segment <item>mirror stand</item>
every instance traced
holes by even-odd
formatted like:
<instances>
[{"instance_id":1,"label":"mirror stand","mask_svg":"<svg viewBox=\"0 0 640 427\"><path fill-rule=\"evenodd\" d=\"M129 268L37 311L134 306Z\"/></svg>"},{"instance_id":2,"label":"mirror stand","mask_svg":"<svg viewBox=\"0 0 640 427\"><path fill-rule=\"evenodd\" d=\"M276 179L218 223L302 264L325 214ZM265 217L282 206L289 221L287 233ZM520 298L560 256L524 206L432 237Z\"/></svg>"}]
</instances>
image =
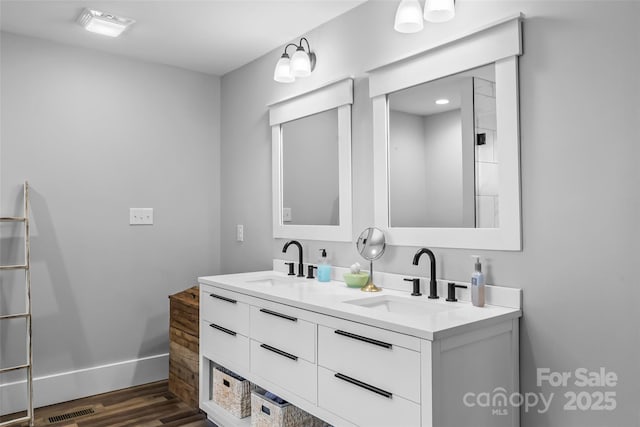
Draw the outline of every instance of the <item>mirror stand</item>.
<instances>
[{"instance_id":1,"label":"mirror stand","mask_svg":"<svg viewBox=\"0 0 640 427\"><path fill-rule=\"evenodd\" d=\"M356 243L357 249L361 256L370 261L369 277L366 285L360 289L361 291L368 292L378 292L382 290L373 283L373 261L381 257L385 250L386 247L384 234L381 230L371 227L364 230L360 235Z\"/></svg>"},{"instance_id":2,"label":"mirror stand","mask_svg":"<svg viewBox=\"0 0 640 427\"><path fill-rule=\"evenodd\" d=\"M367 283L364 287L361 288L361 291L366 292L378 292L382 290L382 289L376 286L373 282L373 261L371 258L370 262L369 277Z\"/></svg>"}]
</instances>

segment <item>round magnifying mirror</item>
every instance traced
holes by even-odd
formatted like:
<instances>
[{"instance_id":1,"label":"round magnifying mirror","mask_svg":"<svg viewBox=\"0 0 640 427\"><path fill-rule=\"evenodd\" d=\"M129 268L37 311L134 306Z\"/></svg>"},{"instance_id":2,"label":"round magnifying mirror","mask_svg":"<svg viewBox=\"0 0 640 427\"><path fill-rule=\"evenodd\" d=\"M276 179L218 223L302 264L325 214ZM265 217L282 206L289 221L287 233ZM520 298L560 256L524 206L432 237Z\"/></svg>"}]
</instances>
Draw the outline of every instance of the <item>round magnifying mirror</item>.
<instances>
[{"instance_id":1,"label":"round magnifying mirror","mask_svg":"<svg viewBox=\"0 0 640 427\"><path fill-rule=\"evenodd\" d=\"M360 290L367 292L377 292L382 290L373 284L373 261L381 257L385 250L386 246L384 233L380 230L371 226L363 231L358 238L356 245L358 251L362 257L370 261L370 265L369 278L367 284Z\"/></svg>"}]
</instances>

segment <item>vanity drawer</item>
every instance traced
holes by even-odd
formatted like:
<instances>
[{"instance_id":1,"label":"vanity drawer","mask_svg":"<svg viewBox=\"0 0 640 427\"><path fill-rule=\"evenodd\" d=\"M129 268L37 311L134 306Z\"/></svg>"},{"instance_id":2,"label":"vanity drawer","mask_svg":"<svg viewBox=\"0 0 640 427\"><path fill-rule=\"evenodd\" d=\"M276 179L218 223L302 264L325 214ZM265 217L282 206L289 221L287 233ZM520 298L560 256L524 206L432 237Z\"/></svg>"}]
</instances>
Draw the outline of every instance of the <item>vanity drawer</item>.
<instances>
[{"instance_id":1,"label":"vanity drawer","mask_svg":"<svg viewBox=\"0 0 640 427\"><path fill-rule=\"evenodd\" d=\"M250 322L251 334L251 338L302 358L313 363L315 362L316 324L300 319L296 310L289 307L265 308L261 307L251 306L251 318Z\"/></svg>"},{"instance_id":2,"label":"vanity drawer","mask_svg":"<svg viewBox=\"0 0 640 427\"><path fill-rule=\"evenodd\" d=\"M205 320L231 330L237 333L247 336L249 335L249 304L237 300L237 295L232 292L219 289L201 290L200 305L200 316L202 320Z\"/></svg>"},{"instance_id":3,"label":"vanity drawer","mask_svg":"<svg viewBox=\"0 0 640 427\"><path fill-rule=\"evenodd\" d=\"M420 425L420 406L416 403L407 400L388 391L366 383L359 378L347 376L339 372L335 372L322 367L318 367L318 406L323 408L359 426L373 427L378 426L382 427L397 426L407 427ZM382 370L380 365L377 370Z\"/></svg>"},{"instance_id":4,"label":"vanity drawer","mask_svg":"<svg viewBox=\"0 0 640 427\"><path fill-rule=\"evenodd\" d=\"M344 328L336 329L320 325L318 329L318 364L332 370L355 378L415 402L420 403L420 353L394 344L392 338L389 342L350 331L349 325L345 323Z\"/></svg>"},{"instance_id":5,"label":"vanity drawer","mask_svg":"<svg viewBox=\"0 0 640 427\"><path fill-rule=\"evenodd\" d=\"M220 363L233 369L249 367L249 338L236 332L216 324L203 320L200 325L200 348L203 355L207 358Z\"/></svg>"},{"instance_id":6,"label":"vanity drawer","mask_svg":"<svg viewBox=\"0 0 640 427\"><path fill-rule=\"evenodd\" d=\"M317 370L316 365L294 355L257 341L251 340L251 356L250 360L251 372L296 394L314 404L317 402Z\"/></svg>"}]
</instances>

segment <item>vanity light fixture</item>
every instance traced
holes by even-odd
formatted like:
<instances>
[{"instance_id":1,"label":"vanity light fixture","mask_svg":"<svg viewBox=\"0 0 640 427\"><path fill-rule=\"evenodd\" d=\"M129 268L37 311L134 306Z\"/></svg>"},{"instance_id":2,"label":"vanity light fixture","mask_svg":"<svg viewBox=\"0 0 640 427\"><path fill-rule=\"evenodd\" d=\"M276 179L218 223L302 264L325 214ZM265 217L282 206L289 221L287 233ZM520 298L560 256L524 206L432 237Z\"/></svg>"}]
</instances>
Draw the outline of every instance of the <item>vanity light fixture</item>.
<instances>
[{"instance_id":1,"label":"vanity light fixture","mask_svg":"<svg viewBox=\"0 0 640 427\"><path fill-rule=\"evenodd\" d=\"M401 0L401 2L397 9L395 17L394 29L399 32L404 33L413 33L421 31L424 25L422 9L418 0Z\"/></svg>"},{"instance_id":2,"label":"vanity light fixture","mask_svg":"<svg viewBox=\"0 0 640 427\"><path fill-rule=\"evenodd\" d=\"M454 0L425 0L425 7L423 12L418 0L401 0L396 12L394 27L395 30L402 33L413 33L421 31L424 25L423 20L435 23L447 22L455 17L455 9Z\"/></svg>"},{"instance_id":3,"label":"vanity light fixture","mask_svg":"<svg viewBox=\"0 0 640 427\"><path fill-rule=\"evenodd\" d=\"M292 43L287 44L281 57L277 63L274 72L274 80L278 82L287 83L293 82L298 77L308 77L315 68L316 62L316 57L315 53L311 51L309 43L307 39L303 37L300 41L299 45ZM291 45L297 48L290 59L287 50ZM303 46L303 40L307 45L306 51Z\"/></svg>"},{"instance_id":4,"label":"vanity light fixture","mask_svg":"<svg viewBox=\"0 0 640 427\"><path fill-rule=\"evenodd\" d=\"M121 17L111 14L91 9L85 8L76 21L88 31L111 37L117 37L122 34L125 30L135 22L133 19Z\"/></svg>"},{"instance_id":5,"label":"vanity light fixture","mask_svg":"<svg viewBox=\"0 0 640 427\"><path fill-rule=\"evenodd\" d=\"M455 17L455 9L454 0L426 0L424 14L424 19L430 22L435 23L439 23L449 21Z\"/></svg>"},{"instance_id":6,"label":"vanity light fixture","mask_svg":"<svg viewBox=\"0 0 640 427\"><path fill-rule=\"evenodd\" d=\"M449 99L446 99L442 98L444 99L439 99L435 101L435 104L440 105L445 105L450 103Z\"/></svg>"}]
</instances>

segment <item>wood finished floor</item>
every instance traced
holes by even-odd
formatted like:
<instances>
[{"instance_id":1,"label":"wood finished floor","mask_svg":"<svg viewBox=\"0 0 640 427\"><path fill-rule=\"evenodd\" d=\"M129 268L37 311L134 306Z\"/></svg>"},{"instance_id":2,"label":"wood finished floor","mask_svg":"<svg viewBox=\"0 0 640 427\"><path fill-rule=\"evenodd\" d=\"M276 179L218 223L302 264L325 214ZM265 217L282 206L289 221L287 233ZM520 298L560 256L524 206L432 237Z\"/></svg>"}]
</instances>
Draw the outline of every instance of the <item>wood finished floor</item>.
<instances>
[{"instance_id":1,"label":"wood finished floor","mask_svg":"<svg viewBox=\"0 0 640 427\"><path fill-rule=\"evenodd\" d=\"M85 398L59 404L36 409L36 426L59 427L153 427L157 426L168 427L216 427L213 423L207 420L205 414L189 407L169 392L167 380ZM83 410L92 407L94 413L59 422L49 422L50 417ZM26 427L29 423L17 424ZM0 416L0 421L6 418Z\"/></svg>"}]
</instances>

